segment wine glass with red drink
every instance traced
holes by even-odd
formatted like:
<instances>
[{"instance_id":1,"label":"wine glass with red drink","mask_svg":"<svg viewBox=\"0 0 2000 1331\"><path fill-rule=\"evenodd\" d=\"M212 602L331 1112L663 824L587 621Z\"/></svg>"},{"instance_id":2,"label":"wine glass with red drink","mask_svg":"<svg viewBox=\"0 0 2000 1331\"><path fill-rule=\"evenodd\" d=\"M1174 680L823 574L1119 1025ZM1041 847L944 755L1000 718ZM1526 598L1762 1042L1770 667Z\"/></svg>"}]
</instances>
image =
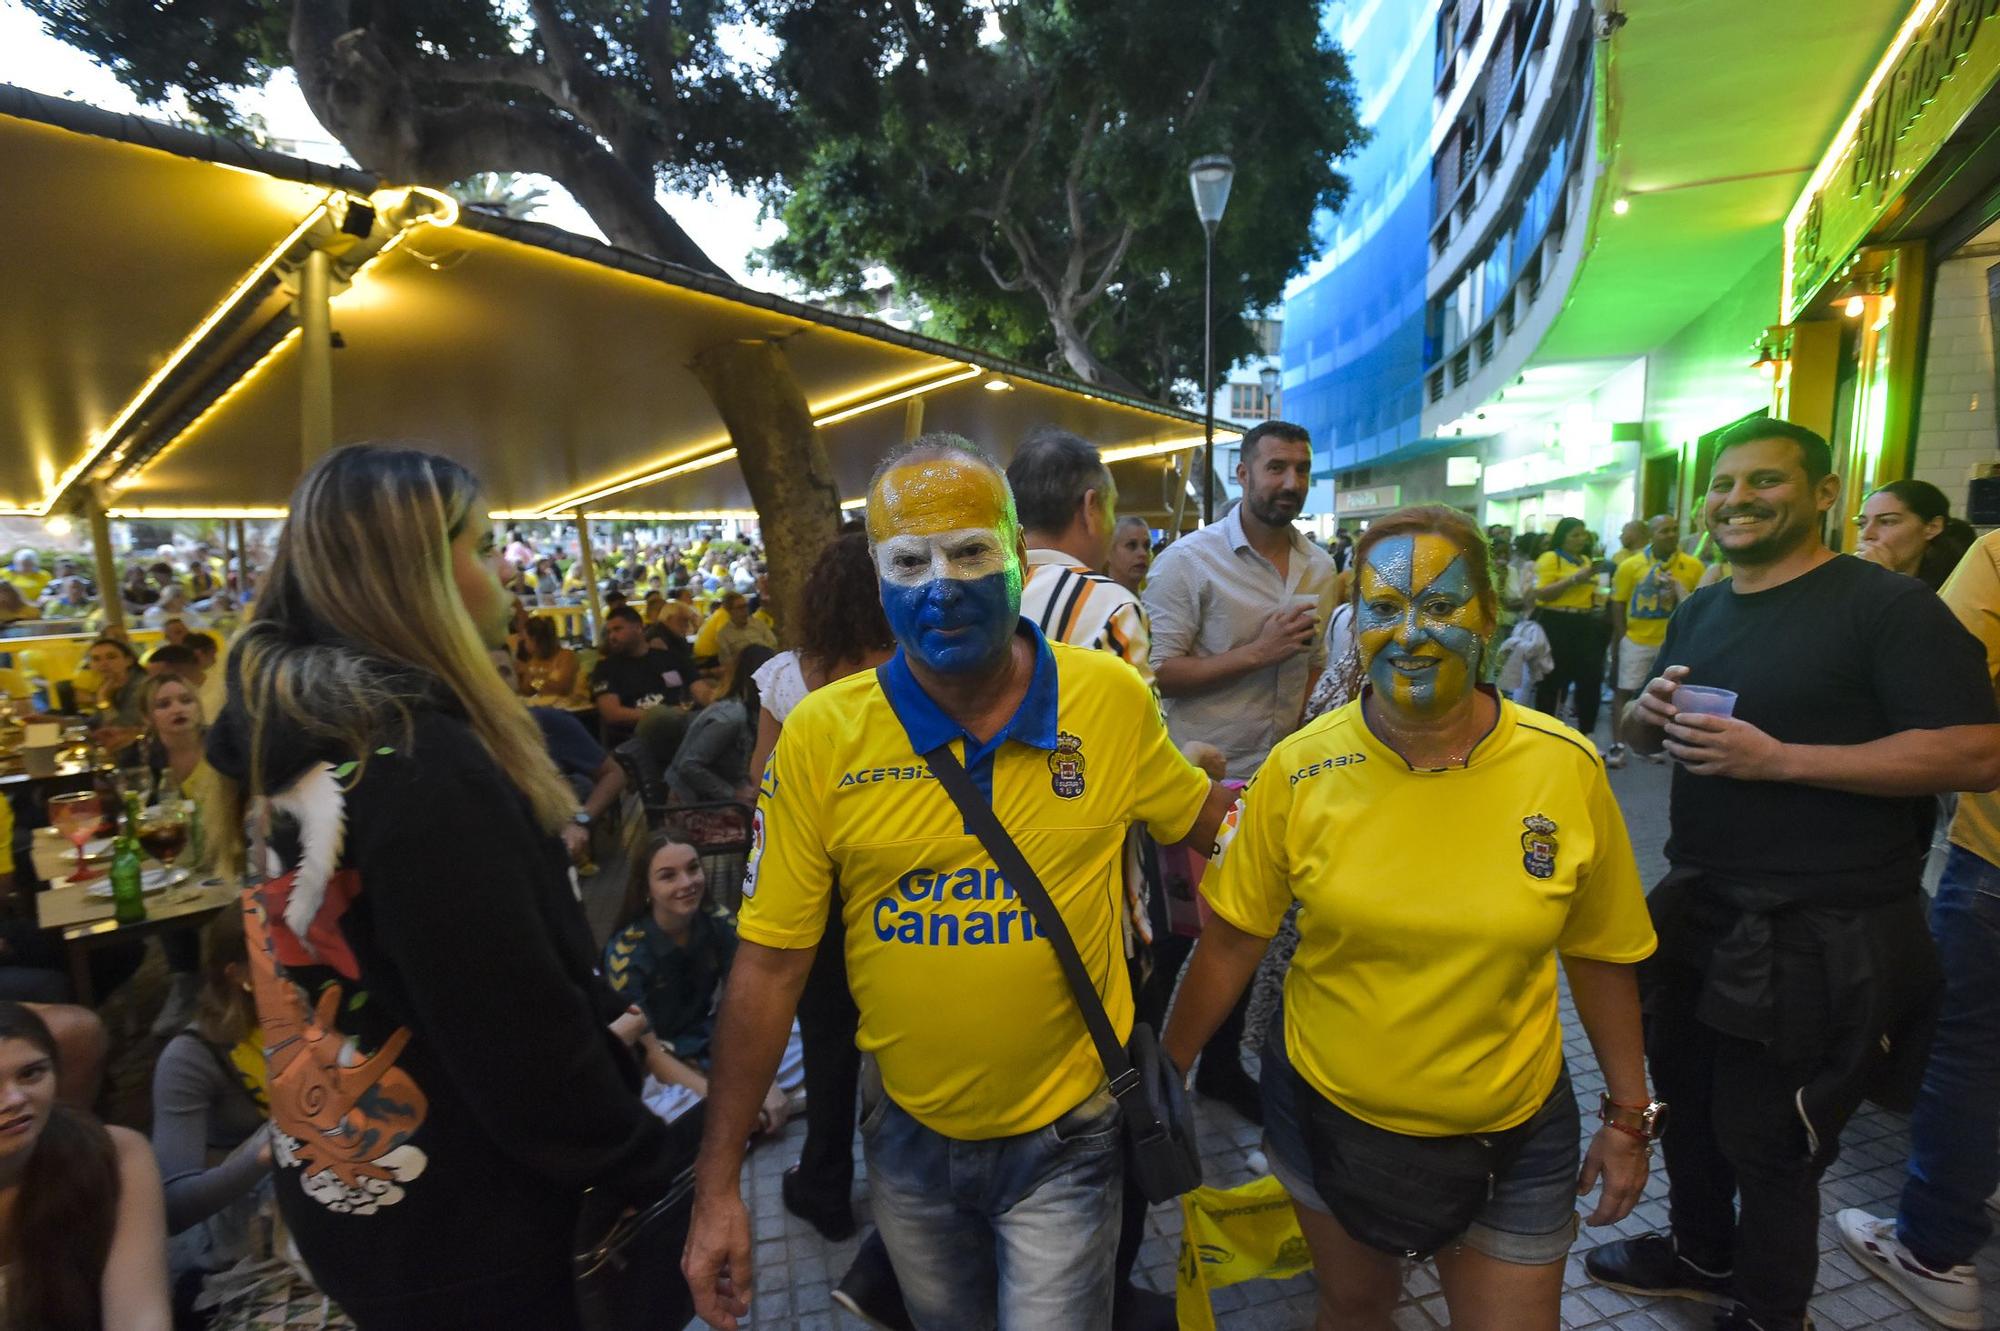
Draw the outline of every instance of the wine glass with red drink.
<instances>
[{"instance_id":1,"label":"wine glass with red drink","mask_svg":"<svg viewBox=\"0 0 2000 1331\"><path fill-rule=\"evenodd\" d=\"M48 811L51 822L58 832L75 846L77 858L76 872L64 881L74 884L84 882L97 876L97 872L86 867L83 847L98 831L103 815L103 802L95 790L54 796L48 802Z\"/></svg>"}]
</instances>

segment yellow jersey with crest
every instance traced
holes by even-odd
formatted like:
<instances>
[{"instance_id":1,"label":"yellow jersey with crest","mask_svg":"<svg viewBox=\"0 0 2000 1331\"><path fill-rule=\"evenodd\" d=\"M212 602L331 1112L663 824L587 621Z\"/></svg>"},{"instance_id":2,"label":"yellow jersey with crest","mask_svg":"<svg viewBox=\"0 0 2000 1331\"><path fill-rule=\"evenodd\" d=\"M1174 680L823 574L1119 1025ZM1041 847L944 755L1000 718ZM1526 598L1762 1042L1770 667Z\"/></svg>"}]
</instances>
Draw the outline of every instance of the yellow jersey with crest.
<instances>
[{"instance_id":1,"label":"yellow jersey with crest","mask_svg":"<svg viewBox=\"0 0 2000 1331\"><path fill-rule=\"evenodd\" d=\"M1502 699L1498 719L1462 768L1418 771L1373 735L1357 701L1315 720L1275 747L1224 830L1223 850L1202 884L1214 912L1251 935L1271 937L1296 897L1300 940L1284 984L1285 1039L1292 1065L1309 1084L1345 1111L1385 1129L1420 1136L1454 1135L1510 1128L1534 1115L1562 1071L1563 1053L1558 1014L1557 955L1631 964L1651 954L1655 940L1625 825L1594 747L1550 717Z\"/></svg>"},{"instance_id":2,"label":"yellow jersey with crest","mask_svg":"<svg viewBox=\"0 0 2000 1331\"><path fill-rule=\"evenodd\" d=\"M1036 669L1020 708L991 742L973 742L918 686L901 653L879 669L849 677L809 694L788 717L762 781L753 853L739 919L740 939L781 949L817 945L834 891L840 895L849 983L861 1015L857 1045L877 1058L886 1093L918 1121L949 1138L981 1140L1039 1130L1082 1102L1104 1083L1104 1072L1051 947L920 756L949 741L1054 900L1120 1039L1128 1036L1134 1012L1121 931L1123 842L1128 825L1142 821L1163 844L1188 834L1206 799L1210 781L1174 749L1146 683L1112 654L1050 643L1025 619L1018 630L1034 642Z\"/></svg>"}]
</instances>

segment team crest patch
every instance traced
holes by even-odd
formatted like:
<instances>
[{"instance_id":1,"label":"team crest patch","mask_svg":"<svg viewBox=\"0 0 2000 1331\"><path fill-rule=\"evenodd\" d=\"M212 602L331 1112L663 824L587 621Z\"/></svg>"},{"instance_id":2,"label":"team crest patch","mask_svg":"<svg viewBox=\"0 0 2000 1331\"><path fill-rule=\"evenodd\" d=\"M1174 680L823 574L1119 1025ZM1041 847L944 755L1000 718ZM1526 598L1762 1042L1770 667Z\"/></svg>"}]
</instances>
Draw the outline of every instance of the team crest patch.
<instances>
[{"instance_id":1,"label":"team crest patch","mask_svg":"<svg viewBox=\"0 0 2000 1331\"><path fill-rule=\"evenodd\" d=\"M1052 776L1052 789L1057 796L1066 799L1076 799L1085 792L1085 760L1081 750L1080 738L1068 732L1058 732L1056 748L1048 756L1047 760Z\"/></svg>"},{"instance_id":2,"label":"team crest patch","mask_svg":"<svg viewBox=\"0 0 2000 1331\"><path fill-rule=\"evenodd\" d=\"M1540 813L1522 819L1526 829L1520 839L1524 851L1523 864L1529 875L1545 880L1553 877L1558 849L1556 834L1558 824Z\"/></svg>"}]
</instances>

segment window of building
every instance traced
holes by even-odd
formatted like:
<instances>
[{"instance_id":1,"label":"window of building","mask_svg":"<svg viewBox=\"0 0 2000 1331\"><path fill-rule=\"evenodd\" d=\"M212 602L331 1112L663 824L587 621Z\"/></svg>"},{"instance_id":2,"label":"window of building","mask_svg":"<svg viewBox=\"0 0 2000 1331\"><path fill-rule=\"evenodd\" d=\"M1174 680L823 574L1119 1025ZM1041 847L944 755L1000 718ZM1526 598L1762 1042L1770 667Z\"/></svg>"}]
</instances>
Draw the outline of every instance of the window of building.
<instances>
[{"instance_id":1,"label":"window of building","mask_svg":"<svg viewBox=\"0 0 2000 1331\"><path fill-rule=\"evenodd\" d=\"M1260 383L1230 383L1230 391L1228 413L1231 417L1265 419L1269 415L1271 402Z\"/></svg>"}]
</instances>

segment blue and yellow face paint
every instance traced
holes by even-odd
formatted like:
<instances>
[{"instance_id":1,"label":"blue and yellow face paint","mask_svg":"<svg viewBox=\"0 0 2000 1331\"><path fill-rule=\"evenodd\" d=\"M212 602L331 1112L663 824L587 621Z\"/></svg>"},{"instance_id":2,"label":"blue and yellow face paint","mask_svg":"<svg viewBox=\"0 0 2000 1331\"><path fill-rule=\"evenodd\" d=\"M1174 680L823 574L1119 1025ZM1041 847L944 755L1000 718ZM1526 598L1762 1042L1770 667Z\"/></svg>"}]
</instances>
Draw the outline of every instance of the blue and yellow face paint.
<instances>
[{"instance_id":1,"label":"blue and yellow face paint","mask_svg":"<svg viewBox=\"0 0 2000 1331\"><path fill-rule=\"evenodd\" d=\"M1018 621L1023 575L1018 525L1002 479L977 460L946 455L918 459L889 469L870 494L867 507L868 534L876 561L882 602L892 632L906 654L942 675L987 670L1007 651Z\"/></svg>"},{"instance_id":2,"label":"blue and yellow face paint","mask_svg":"<svg viewBox=\"0 0 2000 1331\"><path fill-rule=\"evenodd\" d=\"M1361 656L1369 680L1380 697L1399 706L1423 713L1443 713L1464 699L1475 683L1487 623L1464 555L1450 539L1430 532L1386 538L1372 547L1359 572L1356 628Z\"/></svg>"}]
</instances>

